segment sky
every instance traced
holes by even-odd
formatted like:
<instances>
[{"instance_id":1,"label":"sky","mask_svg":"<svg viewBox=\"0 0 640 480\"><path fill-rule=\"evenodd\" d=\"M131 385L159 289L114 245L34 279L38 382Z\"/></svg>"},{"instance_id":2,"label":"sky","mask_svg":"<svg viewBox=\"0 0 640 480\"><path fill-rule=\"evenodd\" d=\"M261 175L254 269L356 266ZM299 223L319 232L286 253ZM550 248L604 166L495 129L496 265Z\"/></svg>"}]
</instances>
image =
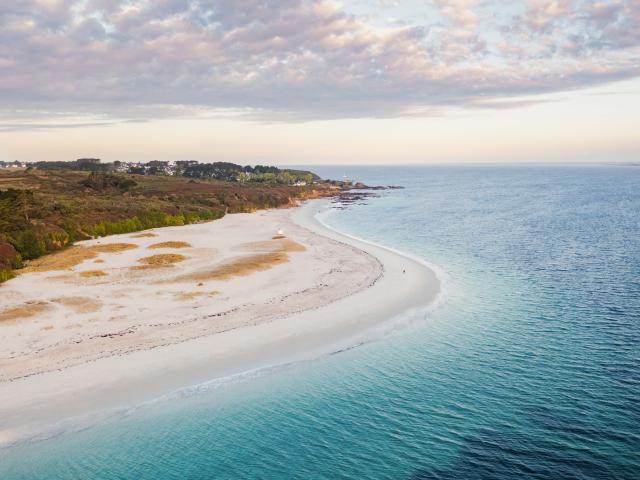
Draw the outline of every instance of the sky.
<instances>
[{"instance_id":1,"label":"sky","mask_svg":"<svg viewBox=\"0 0 640 480\"><path fill-rule=\"evenodd\" d=\"M581 0L344 0L340 2L321 0L22 0L0 2L0 160L70 160L80 157L135 161L187 159L280 164L363 163L371 164L467 162L640 162L640 0L585 1Z\"/></svg>"}]
</instances>

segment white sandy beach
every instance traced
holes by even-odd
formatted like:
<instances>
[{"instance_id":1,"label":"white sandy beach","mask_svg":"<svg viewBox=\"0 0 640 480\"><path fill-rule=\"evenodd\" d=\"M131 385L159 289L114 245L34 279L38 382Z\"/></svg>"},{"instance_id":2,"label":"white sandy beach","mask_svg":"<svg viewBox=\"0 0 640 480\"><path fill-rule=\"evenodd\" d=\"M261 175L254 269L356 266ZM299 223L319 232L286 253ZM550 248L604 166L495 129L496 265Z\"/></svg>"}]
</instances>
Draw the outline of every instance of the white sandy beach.
<instances>
[{"instance_id":1,"label":"white sandy beach","mask_svg":"<svg viewBox=\"0 0 640 480\"><path fill-rule=\"evenodd\" d=\"M0 287L0 336L0 445L13 442L49 425L70 418L138 404L181 388L230 375L312 357L352 345L363 332L405 310L430 304L441 288L434 272L419 262L389 250L345 236L324 227L313 216L324 201L311 201L300 208L231 215L215 222L151 230L152 237L129 233L80 243L87 249L95 248L96 254L71 269L25 273ZM128 244L118 253L107 246ZM178 260L162 267L155 263ZM282 229L284 239L275 234Z\"/></svg>"}]
</instances>

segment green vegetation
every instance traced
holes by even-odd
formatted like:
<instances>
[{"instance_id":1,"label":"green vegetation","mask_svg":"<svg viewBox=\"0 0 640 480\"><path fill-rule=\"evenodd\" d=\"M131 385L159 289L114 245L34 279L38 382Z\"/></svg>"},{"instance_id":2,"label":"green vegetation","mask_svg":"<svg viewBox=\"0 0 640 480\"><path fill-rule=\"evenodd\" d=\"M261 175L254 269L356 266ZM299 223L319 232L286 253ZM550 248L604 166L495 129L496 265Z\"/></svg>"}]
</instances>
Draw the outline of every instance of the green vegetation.
<instances>
[{"instance_id":1,"label":"green vegetation","mask_svg":"<svg viewBox=\"0 0 640 480\"><path fill-rule=\"evenodd\" d=\"M211 180L196 180L178 176L127 175L96 171L77 171L34 168L20 171L0 170L0 282L12 277L12 270L21 267L24 260L30 260L60 249L78 240L108 235L133 232L151 228L181 225L218 219L227 213L246 212L290 204L294 198L332 193L329 185L301 186L252 182L226 182ZM259 172L259 175L273 174L273 172Z\"/></svg>"},{"instance_id":2,"label":"green vegetation","mask_svg":"<svg viewBox=\"0 0 640 480\"><path fill-rule=\"evenodd\" d=\"M175 226L179 226L202 221L208 221L218 219L224 217L224 212L217 210L215 211L203 210L198 212L189 212L181 213L176 215L164 214L160 212L153 212L145 215L137 216L116 221L110 221L102 222L85 230L90 235L96 237L116 234L129 233L158 227Z\"/></svg>"},{"instance_id":3,"label":"green vegetation","mask_svg":"<svg viewBox=\"0 0 640 480\"><path fill-rule=\"evenodd\" d=\"M202 178L217 179L231 182L250 183L260 183L290 185L301 183L309 184L320 181L320 177L308 171L288 169L280 169L276 167L258 165L254 167L250 166L242 166L227 162L217 162L208 164L198 164L189 165L183 170L179 170L178 174L192 178Z\"/></svg>"},{"instance_id":4,"label":"green vegetation","mask_svg":"<svg viewBox=\"0 0 640 480\"><path fill-rule=\"evenodd\" d=\"M1 283L8 280L12 278L14 278L15 274L10 270L0 270L0 283Z\"/></svg>"},{"instance_id":5,"label":"green vegetation","mask_svg":"<svg viewBox=\"0 0 640 480\"><path fill-rule=\"evenodd\" d=\"M110 170L110 164L102 164L99 159L91 158L86 158L84 159L79 159L70 162L58 161L54 162L50 161L40 161L29 164L30 168L37 168L41 170L58 170L62 169L80 171L100 171L104 172Z\"/></svg>"},{"instance_id":6,"label":"green vegetation","mask_svg":"<svg viewBox=\"0 0 640 480\"><path fill-rule=\"evenodd\" d=\"M30 163L29 168L35 168L42 171L81 171L105 174L117 172L129 174L149 176L183 176L187 178L217 180L234 183L250 183L276 185L298 185L316 183L322 183L322 178L310 171L291 169L281 169L277 167L260 165L252 166L244 166L228 162L200 163L196 161L180 161L172 162L155 160L147 162L128 162L116 161L112 163L103 163L97 158L85 158L72 161L40 162ZM130 182L135 184L135 180L127 179L124 185L111 185L113 181L118 182L118 177L112 175L107 177L96 176L87 180L87 185L91 188L103 188L107 186L116 186L125 191L133 186ZM101 185L95 181L104 181L108 185Z\"/></svg>"},{"instance_id":7,"label":"green vegetation","mask_svg":"<svg viewBox=\"0 0 640 480\"><path fill-rule=\"evenodd\" d=\"M131 179L122 176L105 173L100 173L93 171L88 175L87 179L82 182L83 185L94 190L102 192L111 188L117 188L120 192L125 192L136 186L137 182Z\"/></svg>"}]
</instances>

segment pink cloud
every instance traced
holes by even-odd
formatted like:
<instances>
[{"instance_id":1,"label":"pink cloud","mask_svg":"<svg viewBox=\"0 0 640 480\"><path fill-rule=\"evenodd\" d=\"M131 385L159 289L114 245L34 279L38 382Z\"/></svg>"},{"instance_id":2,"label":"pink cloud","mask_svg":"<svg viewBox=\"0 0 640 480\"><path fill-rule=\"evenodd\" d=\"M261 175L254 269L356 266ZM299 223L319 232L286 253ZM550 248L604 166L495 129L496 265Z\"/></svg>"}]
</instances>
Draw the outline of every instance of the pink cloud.
<instances>
[{"instance_id":1,"label":"pink cloud","mask_svg":"<svg viewBox=\"0 0 640 480\"><path fill-rule=\"evenodd\" d=\"M447 23L379 28L345 12L338 4L324 0L141 0L134 2L114 0L66 1L27 0L0 6L0 99L7 109L82 111L118 116L155 116L193 109L239 109L257 112L275 118L320 118L354 116L390 116L441 105L473 105L480 98L502 99L514 95L565 90L639 75L638 57L640 38L634 27L640 19L637 2L594 3L585 8L571 2L532 0L524 16L514 16L509 25L480 23L479 3L472 0L437 0Z\"/></svg>"},{"instance_id":2,"label":"pink cloud","mask_svg":"<svg viewBox=\"0 0 640 480\"><path fill-rule=\"evenodd\" d=\"M476 25L478 21L478 17L473 8L479 4L478 0L435 0L435 3L440 6L444 15L460 27L472 27Z\"/></svg>"},{"instance_id":3,"label":"pink cloud","mask_svg":"<svg viewBox=\"0 0 640 480\"><path fill-rule=\"evenodd\" d=\"M529 10L527 13L527 23L530 28L537 31L543 31L551 27L555 21L566 18L572 11L573 4L576 3L572 0L529 0Z\"/></svg>"}]
</instances>

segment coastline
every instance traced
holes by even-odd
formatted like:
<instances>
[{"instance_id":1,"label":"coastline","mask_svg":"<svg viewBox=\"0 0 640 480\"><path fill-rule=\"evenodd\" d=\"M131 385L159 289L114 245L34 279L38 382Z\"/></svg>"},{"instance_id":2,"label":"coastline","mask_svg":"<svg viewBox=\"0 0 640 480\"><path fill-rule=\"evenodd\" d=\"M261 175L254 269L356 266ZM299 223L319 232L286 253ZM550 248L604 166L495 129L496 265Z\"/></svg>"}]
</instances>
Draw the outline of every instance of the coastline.
<instances>
[{"instance_id":1,"label":"coastline","mask_svg":"<svg viewBox=\"0 0 640 480\"><path fill-rule=\"evenodd\" d=\"M0 446L18 442L38 434L36 430L60 421L66 422L107 411L131 407L184 388L243 373L307 359L353 346L370 329L402 312L432 304L438 295L440 286L436 273L421 262L388 249L347 236L328 228L314 217L324 200L309 201L299 208L286 211L287 218L311 234L311 238L329 238L349 256L358 257L363 263L357 264L361 269L368 265L364 275L366 282L342 296L320 297L321 303L278 314L272 318L159 346L91 360L52 371L0 383L0 398L6 399L0 405ZM382 267L378 273L372 266L376 264ZM341 274L332 278L339 283ZM253 274L245 280L262 274Z\"/></svg>"}]
</instances>

